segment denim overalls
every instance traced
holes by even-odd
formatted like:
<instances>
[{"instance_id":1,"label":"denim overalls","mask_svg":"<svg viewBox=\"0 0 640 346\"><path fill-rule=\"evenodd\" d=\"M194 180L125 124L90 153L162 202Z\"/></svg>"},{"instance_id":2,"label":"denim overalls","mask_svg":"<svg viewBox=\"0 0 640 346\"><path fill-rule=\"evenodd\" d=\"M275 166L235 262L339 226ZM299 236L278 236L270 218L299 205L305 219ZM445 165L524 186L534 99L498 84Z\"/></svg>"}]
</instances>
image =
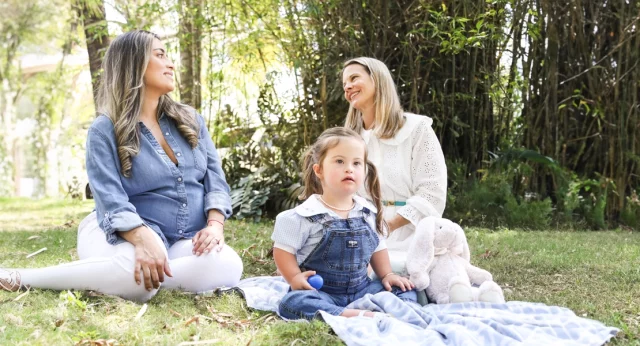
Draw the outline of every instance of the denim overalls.
<instances>
[{"instance_id":1,"label":"denim overalls","mask_svg":"<svg viewBox=\"0 0 640 346\"><path fill-rule=\"evenodd\" d=\"M300 266L302 271L313 270L324 279L324 284L320 290L303 290L289 291L280 302L279 309L281 316L288 319L296 319L300 318L313 319L320 309L334 315L340 315L347 305L369 293L374 294L385 290L379 280L373 281L367 276L367 269L372 255L379 244L379 240L364 218L370 214L370 209L363 208L361 217L342 219L335 219L325 213L307 217L312 222L317 222L323 224L323 237L316 247ZM400 298L406 300L417 301L415 290L403 292L397 287L392 287L392 292Z\"/></svg>"}]
</instances>

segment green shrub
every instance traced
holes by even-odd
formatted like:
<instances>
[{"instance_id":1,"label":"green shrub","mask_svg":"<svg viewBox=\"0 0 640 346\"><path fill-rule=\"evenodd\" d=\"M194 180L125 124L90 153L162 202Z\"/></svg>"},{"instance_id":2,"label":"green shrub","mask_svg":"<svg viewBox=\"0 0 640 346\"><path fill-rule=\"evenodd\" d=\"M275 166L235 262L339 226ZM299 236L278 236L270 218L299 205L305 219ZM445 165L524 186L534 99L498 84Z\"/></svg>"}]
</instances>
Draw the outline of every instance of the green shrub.
<instances>
[{"instance_id":1,"label":"green shrub","mask_svg":"<svg viewBox=\"0 0 640 346\"><path fill-rule=\"evenodd\" d=\"M482 180L472 180L468 182L460 184L457 189L448 191L450 196L444 216L458 223L476 225L488 227L496 226L504 223L505 217L505 206L511 195L511 188L502 175L489 174Z\"/></svg>"},{"instance_id":2,"label":"green shrub","mask_svg":"<svg viewBox=\"0 0 640 346\"><path fill-rule=\"evenodd\" d=\"M465 182L457 181L449 191L447 201L447 207L443 216L464 225L474 225L488 227L508 226L516 228L533 229L543 229L549 226L553 212L552 201L548 198L542 201L532 200L525 200L524 196L518 198L512 194L511 182L512 178L507 174L500 171L486 172L482 179Z\"/></svg>"},{"instance_id":3,"label":"green shrub","mask_svg":"<svg viewBox=\"0 0 640 346\"><path fill-rule=\"evenodd\" d=\"M273 79L269 78L261 88L258 103L258 114L261 124L253 127L250 132L241 129L237 119L230 110L225 110L224 115L216 124L219 134L219 140L230 145L222 160L223 169L226 173L227 181L231 187L231 196L235 218L242 219L248 218L258 221L266 215L273 217L280 211L294 207L299 202L296 197L299 193L300 156L305 147L301 132L295 129L299 124L294 120L300 117L299 111L295 107L286 108L274 93ZM228 127L229 131L223 130Z\"/></svg>"},{"instance_id":4,"label":"green shrub","mask_svg":"<svg viewBox=\"0 0 640 346\"><path fill-rule=\"evenodd\" d=\"M516 227L520 228L542 230L548 227L551 220L553 209L551 200L547 198L541 201L530 201L519 203L512 196L507 202L505 210L506 222L509 227Z\"/></svg>"},{"instance_id":5,"label":"green shrub","mask_svg":"<svg viewBox=\"0 0 640 346\"><path fill-rule=\"evenodd\" d=\"M626 198L625 202L625 206L621 212L620 219L621 223L636 230L640 229L640 201L636 192L637 191L632 191L632 194Z\"/></svg>"}]
</instances>

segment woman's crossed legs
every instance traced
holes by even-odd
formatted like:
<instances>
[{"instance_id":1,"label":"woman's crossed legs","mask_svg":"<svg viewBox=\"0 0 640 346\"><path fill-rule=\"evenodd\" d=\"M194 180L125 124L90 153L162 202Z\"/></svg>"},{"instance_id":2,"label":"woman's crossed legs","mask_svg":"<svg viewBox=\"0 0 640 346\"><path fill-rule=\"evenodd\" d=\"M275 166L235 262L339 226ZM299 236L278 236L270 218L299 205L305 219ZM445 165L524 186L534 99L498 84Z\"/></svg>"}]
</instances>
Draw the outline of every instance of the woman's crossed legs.
<instances>
[{"instance_id":1,"label":"woman's crossed legs","mask_svg":"<svg viewBox=\"0 0 640 346\"><path fill-rule=\"evenodd\" d=\"M126 299L143 302L149 300L157 293L157 289L146 290L143 283L136 285L134 278L135 255L132 243L125 242L115 245L107 244L104 232L100 229L94 211L80 223L78 234L78 253L80 260L51 267L28 269L16 269L21 275L23 285L39 288L59 290L71 289L84 290L93 290L106 294L116 295ZM209 290L219 287L233 287L239 282L243 267L241 259L234 250L225 245L221 252L215 251L205 255L197 256L192 254L192 241L185 239L174 244L168 251L169 264L173 277L166 276L161 286L170 289L179 289L191 292L197 292ZM156 240L162 244L160 237L156 235Z\"/></svg>"}]
</instances>

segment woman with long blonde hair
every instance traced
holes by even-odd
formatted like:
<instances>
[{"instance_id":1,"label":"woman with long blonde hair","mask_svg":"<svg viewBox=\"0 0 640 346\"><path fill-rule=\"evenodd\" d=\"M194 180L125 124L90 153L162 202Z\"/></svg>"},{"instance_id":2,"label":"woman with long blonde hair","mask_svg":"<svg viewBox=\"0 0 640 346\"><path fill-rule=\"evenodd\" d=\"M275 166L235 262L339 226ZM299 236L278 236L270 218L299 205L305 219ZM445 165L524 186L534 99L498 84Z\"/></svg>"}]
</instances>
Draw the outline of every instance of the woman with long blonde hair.
<instances>
[{"instance_id":1,"label":"woman with long blonde hair","mask_svg":"<svg viewBox=\"0 0 640 346\"><path fill-rule=\"evenodd\" d=\"M407 251L412 240L416 225L423 218L429 216L441 217L446 204L447 176L446 165L440 144L432 128L432 118L404 112L401 106L394 82L387 66L378 60L366 56L345 61L342 73L344 96L350 105L345 126L361 134L367 144L370 159L378 170L384 209L384 218L388 226L388 233L387 245L394 271L402 276L406 274L405 264ZM362 190L360 194L367 196L366 191Z\"/></svg>"},{"instance_id":2,"label":"woman with long blonde hair","mask_svg":"<svg viewBox=\"0 0 640 346\"><path fill-rule=\"evenodd\" d=\"M96 206L94 211L81 222L78 232L78 261L48 268L0 270L0 288L12 291L29 286L40 288L60 290L68 289L93 290L137 301L146 301L155 295L160 287L196 292L237 285L242 273L242 263L236 252L224 244L223 222L231 215L231 200L218 155L202 118L193 108L174 101L167 94L174 90L174 68L158 35L140 30L122 34L112 42L104 57L102 78L98 96L98 116L89 129L86 147L86 167Z\"/></svg>"}]
</instances>

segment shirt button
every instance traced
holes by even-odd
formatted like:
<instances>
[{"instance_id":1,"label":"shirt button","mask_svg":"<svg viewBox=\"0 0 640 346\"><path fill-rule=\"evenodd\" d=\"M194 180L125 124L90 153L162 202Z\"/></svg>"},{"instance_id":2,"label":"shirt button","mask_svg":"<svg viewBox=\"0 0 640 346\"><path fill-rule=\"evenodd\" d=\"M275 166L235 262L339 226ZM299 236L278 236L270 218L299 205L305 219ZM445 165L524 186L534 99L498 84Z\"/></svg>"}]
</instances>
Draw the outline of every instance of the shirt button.
<instances>
[{"instance_id":1,"label":"shirt button","mask_svg":"<svg viewBox=\"0 0 640 346\"><path fill-rule=\"evenodd\" d=\"M105 217L108 217L108 213L105 213Z\"/></svg>"},{"instance_id":2,"label":"shirt button","mask_svg":"<svg viewBox=\"0 0 640 346\"><path fill-rule=\"evenodd\" d=\"M178 230L178 233L181 234L183 233L183 230Z\"/></svg>"},{"instance_id":3,"label":"shirt button","mask_svg":"<svg viewBox=\"0 0 640 346\"><path fill-rule=\"evenodd\" d=\"M180 177L176 179L178 180L176 181L181 182L182 180L182 178Z\"/></svg>"},{"instance_id":4,"label":"shirt button","mask_svg":"<svg viewBox=\"0 0 640 346\"><path fill-rule=\"evenodd\" d=\"M187 204L185 203L182 204L183 207L187 207Z\"/></svg>"},{"instance_id":5,"label":"shirt button","mask_svg":"<svg viewBox=\"0 0 640 346\"><path fill-rule=\"evenodd\" d=\"M181 156L181 153L178 153L175 155L180 156Z\"/></svg>"},{"instance_id":6,"label":"shirt button","mask_svg":"<svg viewBox=\"0 0 640 346\"><path fill-rule=\"evenodd\" d=\"M167 132L164 134L168 136L169 134L169 132Z\"/></svg>"}]
</instances>

